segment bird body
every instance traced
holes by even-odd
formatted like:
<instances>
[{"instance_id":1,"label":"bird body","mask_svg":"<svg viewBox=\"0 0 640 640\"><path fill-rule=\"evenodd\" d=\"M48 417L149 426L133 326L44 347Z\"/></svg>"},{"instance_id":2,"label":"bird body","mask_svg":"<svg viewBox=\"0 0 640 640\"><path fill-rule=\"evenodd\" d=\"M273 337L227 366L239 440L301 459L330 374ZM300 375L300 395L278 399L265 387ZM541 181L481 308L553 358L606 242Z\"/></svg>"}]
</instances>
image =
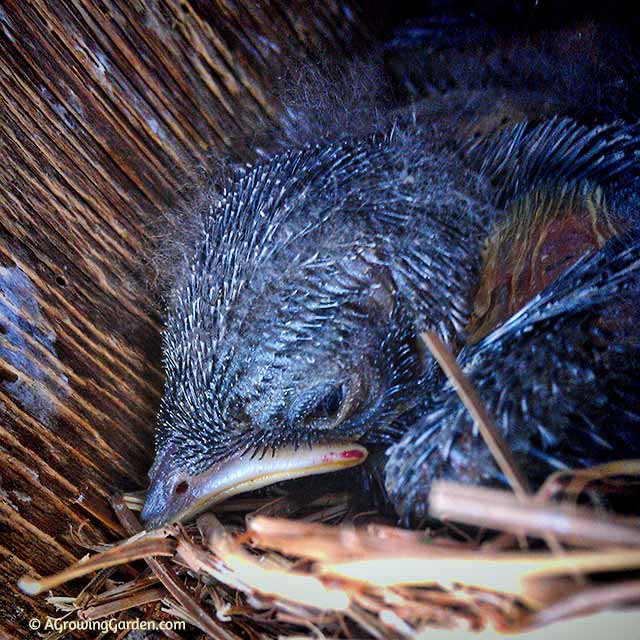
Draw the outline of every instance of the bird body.
<instances>
[{"instance_id":1,"label":"bird body","mask_svg":"<svg viewBox=\"0 0 640 640\"><path fill-rule=\"evenodd\" d=\"M258 161L230 170L197 200L187 216L195 230L181 246L180 269L169 295L164 344L165 389L158 418L155 460L143 516L149 526L187 517L229 495L282 480L363 464L383 480L385 492L401 520L414 523L425 517L432 480L443 477L480 483L504 481L454 390L423 343L421 333L434 330L446 341L498 426L516 460L535 485L556 469L640 455L640 215L640 125L607 120L634 113L636 90L634 46L626 30L586 25L531 36L526 30L511 34L468 16L463 20L430 20L402 28L383 45L380 66L374 55L350 68L302 70L297 93L286 95L277 140L255 145Z\"/></svg>"},{"instance_id":2,"label":"bird body","mask_svg":"<svg viewBox=\"0 0 640 640\"><path fill-rule=\"evenodd\" d=\"M513 451L536 480L566 463L587 463L640 451L638 365L640 316L633 301L640 282L640 243L635 202L639 141L637 127L616 124L589 130L567 119L502 127L478 140L451 143L430 127L397 120L387 133L309 145L277 154L231 177L222 192L212 191L201 200L200 229L187 252L187 267L172 292L164 341L165 391L159 415L155 461L143 517L153 524L180 517L228 494L282 479L361 463L368 448L385 447L388 457L382 472L390 499L405 519L424 515L429 487L434 477L455 477L477 482L495 482L500 476L464 409L420 340L421 331L435 330L459 352L458 359L494 415ZM241 479L218 495L211 488L224 476ZM612 434L610 416L620 421Z\"/></svg>"}]
</instances>

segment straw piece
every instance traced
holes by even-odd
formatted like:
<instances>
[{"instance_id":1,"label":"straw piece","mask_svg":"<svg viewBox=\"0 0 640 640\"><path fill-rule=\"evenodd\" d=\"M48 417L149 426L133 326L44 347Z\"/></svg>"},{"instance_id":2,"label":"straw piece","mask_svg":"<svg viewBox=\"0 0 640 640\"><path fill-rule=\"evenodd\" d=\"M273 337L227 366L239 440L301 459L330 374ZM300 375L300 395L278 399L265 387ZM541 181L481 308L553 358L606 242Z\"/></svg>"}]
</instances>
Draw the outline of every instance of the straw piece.
<instances>
[{"instance_id":1,"label":"straw piece","mask_svg":"<svg viewBox=\"0 0 640 640\"><path fill-rule=\"evenodd\" d=\"M606 463L585 469L577 469L556 471L548 477L536 494L542 499L548 499L558 492L563 479L569 479L569 483L561 489L563 493L568 496L577 497L591 481L608 480L617 476L640 476L640 459L627 459Z\"/></svg>"},{"instance_id":2,"label":"straw piece","mask_svg":"<svg viewBox=\"0 0 640 640\"><path fill-rule=\"evenodd\" d=\"M482 527L508 531L517 534L543 535L551 533L573 544L586 545L628 546L640 547L640 528L624 519L607 516L590 509L571 506L542 504L534 498L518 498L506 491L441 481L435 483L430 494L430 511L435 517L452 520Z\"/></svg>"},{"instance_id":3,"label":"straw piece","mask_svg":"<svg viewBox=\"0 0 640 640\"><path fill-rule=\"evenodd\" d=\"M617 607L631 603L640 604L640 580L630 580L615 584L586 589L576 593L544 609L531 618L528 626L535 627L544 626L573 616L582 615L609 608Z\"/></svg>"},{"instance_id":4,"label":"straw piece","mask_svg":"<svg viewBox=\"0 0 640 640\"><path fill-rule=\"evenodd\" d=\"M100 605L90 606L82 610L78 611L78 618L86 620L94 620L114 615L114 614L157 601L167 597L167 591L163 588L159 587L140 591L132 595L125 597Z\"/></svg>"},{"instance_id":5,"label":"straw piece","mask_svg":"<svg viewBox=\"0 0 640 640\"><path fill-rule=\"evenodd\" d=\"M256 546L273 549L289 555L297 555L314 560L335 561L364 558L371 554L378 554L387 552L394 553L400 548L406 553L411 553L435 555L450 552L454 547L450 545L425 544L419 541L424 535L413 536L403 530L397 530L399 534L391 535L388 528L375 527L365 530L347 526L337 527L321 524L270 518L259 516L249 522L247 532Z\"/></svg>"},{"instance_id":6,"label":"straw piece","mask_svg":"<svg viewBox=\"0 0 640 640\"><path fill-rule=\"evenodd\" d=\"M236 544L230 541L230 538L219 530L209 528L207 542L234 578L229 585L249 593L259 592L263 596L282 599L304 606L318 609L334 611L345 611L349 605L349 599L342 591L328 588L316 577L286 570L273 563L257 560ZM177 555L178 559L194 571L207 574L225 582L225 573L208 552L195 546L185 539L181 539L178 544ZM215 519L211 514L206 514L209 524ZM199 526L203 522L204 518L200 518Z\"/></svg>"},{"instance_id":7,"label":"straw piece","mask_svg":"<svg viewBox=\"0 0 640 640\"><path fill-rule=\"evenodd\" d=\"M347 614L373 637L377 640L385 640L387 637L387 633L385 633L385 629L379 625L374 617L364 610L355 606L351 606Z\"/></svg>"},{"instance_id":8,"label":"straw piece","mask_svg":"<svg viewBox=\"0 0 640 640\"><path fill-rule=\"evenodd\" d=\"M636 612L612 611L604 611L592 616L562 621L551 627L538 628L529 630L517 630L516 640L598 640L602 639L611 640L635 640L640 623L640 614ZM449 630L428 628L415 636L414 640L472 640L495 640L502 637L497 635L495 629L488 628L477 634L471 635L462 631L456 632Z\"/></svg>"},{"instance_id":9,"label":"straw piece","mask_svg":"<svg viewBox=\"0 0 640 640\"><path fill-rule=\"evenodd\" d=\"M105 602L132 595L137 592L145 590L157 586L158 580L154 574L145 575L141 573L133 580L120 584L100 593L93 593L87 594L88 598L94 603ZM85 602L83 600L83 605L78 604L79 607L83 606Z\"/></svg>"},{"instance_id":10,"label":"straw piece","mask_svg":"<svg viewBox=\"0 0 640 640\"><path fill-rule=\"evenodd\" d=\"M458 394L461 401L467 409L479 430L496 463L507 479L516 496L523 499L532 492L529 482L519 468L507 444L474 387L460 368L454 356L450 350L435 332L424 332L422 337ZM565 552L553 533L546 533L543 537L548 546L555 554L560 555ZM579 575L575 574L576 580L583 580Z\"/></svg>"},{"instance_id":11,"label":"straw piece","mask_svg":"<svg viewBox=\"0 0 640 640\"><path fill-rule=\"evenodd\" d=\"M463 552L436 557L403 555L401 550L396 554L338 563L323 563L318 566L318 572L323 575L343 578L381 587L389 587L397 585L453 585L460 584L470 587L508 593L525 598L534 598L534 591L529 588L528 582L555 576L569 575L577 569L586 573L634 570L640 568L640 550L593 552L569 552L557 557L542 553L516 553L488 554Z\"/></svg>"},{"instance_id":12,"label":"straw piece","mask_svg":"<svg viewBox=\"0 0 640 640\"><path fill-rule=\"evenodd\" d=\"M118 565L125 564L134 560L155 556L172 556L175 551L175 541L165 538L166 533L153 531L130 539L107 550L90 557L86 557L62 571L49 577L35 579L28 576L24 576L18 580L18 587L25 593L29 595L37 595L43 592L54 588L68 581L98 570Z\"/></svg>"},{"instance_id":13,"label":"straw piece","mask_svg":"<svg viewBox=\"0 0 640 640\"><path fill-rule=\"evenodd\" d=\"M508 480L513 490L517 495L522 496L532 493L528 481L513 458L510 450L475 389L463 373L451 352L435 332L423 332L421 336L458 394L474 421L500 469Z\"/></svg>"},{"instance_id":14,"label":"straw piece","mask_svg":"<svg viewBox=\"0 0 640 640\"><path fill-rule=\"evenodd\" d=\"M247 515L247 521L259 516L276 517L281 518L290 516L302 510L308 510L317 507L323 507L328 508L341 506L346 509L349 497L346 492L336 493L320 493L319 486L315 488L315 493L320 495L309 494L309 490L299 491L295 493L279 497L260 506ZM318 512L315 512L312 517L318 517ZM322 514L322 509L318 511Z\"/></svg>"},{"instance_id":15,"label":"straw piece","mask_svg":"<svg viewBox=\"0 0 640 640\"><path fill-rule=\"evenodd\" d=\"M189 617L189 621L216 640L239 640L237 636L220 627L206 612L199 604L195 602L185 589L175 572L168 564L151 557L144 557L145 561L170 594L185 611ZM141 528L140 524L126 505L123 496L117 495L111 498L112 505L120 522L127 532L132 535L138 532Z\"/></svg>"}]
</instances>

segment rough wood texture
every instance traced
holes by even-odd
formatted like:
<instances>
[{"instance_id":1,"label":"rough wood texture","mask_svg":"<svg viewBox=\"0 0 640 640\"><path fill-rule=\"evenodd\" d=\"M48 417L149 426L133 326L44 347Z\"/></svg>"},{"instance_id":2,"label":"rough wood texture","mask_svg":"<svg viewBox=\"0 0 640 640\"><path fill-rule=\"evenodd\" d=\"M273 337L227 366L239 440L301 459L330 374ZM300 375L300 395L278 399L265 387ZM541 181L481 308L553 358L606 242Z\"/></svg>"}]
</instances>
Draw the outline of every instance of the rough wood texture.
<instances>
[{"instance_id":1,"label":"rough wood texture","mask_svg":"<svg viewBox=\"0 0 640 640\"><path fill-rule=\"evenodd\" d=\"M107 539L120 531L106 500L109 490L143 487L152 454L152 424L163 381L159 367L159 321L142 281L140 264L151 223L159 211L173 205L190 169L226 149L239 134L252 132L258 119L274 118L268 82L286 61L299 61L318 48L345 50L360 36L364 17L344 2L325 2L164 0L101 2L86 0L1 0L0 13L0 584L0 636L29 637L27 619L46 615L45 599L22 596L14 584L22 573L46 574L60 569L84 553L72 536L80 530L92 540Z\"/></svg>"}]
</instances>

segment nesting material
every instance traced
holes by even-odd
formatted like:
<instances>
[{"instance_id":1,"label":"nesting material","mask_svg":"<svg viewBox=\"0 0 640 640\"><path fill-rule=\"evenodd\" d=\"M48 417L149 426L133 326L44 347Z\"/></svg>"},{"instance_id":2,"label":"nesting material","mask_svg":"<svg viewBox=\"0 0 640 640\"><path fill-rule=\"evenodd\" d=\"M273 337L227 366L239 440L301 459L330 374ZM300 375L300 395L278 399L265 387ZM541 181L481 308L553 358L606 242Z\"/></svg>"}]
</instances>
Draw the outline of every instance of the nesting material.
<instances>
[{"instance_id":1,"label":"nesting material","mask_svg":"<svg viewBox=\"0 0 640 640\"><path fill-rule=\"evenodd\" d=\"M116 615L132 615L161 619L168 615L185 620L213 638L310 636L322 633L326 637L411 637L437 628L465 633L497 631L508 633L521 632L605 610L612 624L640 622L640 525L635 519L623 518L587 508L543 502L537 497L523 503L507 492L439 482L432 491L432 509L435 514L508 532L508 543L502 535L463 541L451 531L411 531L373 522L359 527L357 518L345 519L350 496L335 493L302 508L296 494L263 500L260 506L240 518L247 501L240 500L227 504L222 514L204 513L192 525L135 533L139 521L120 496L113 501L122 525L134 535L48 579L25 581L20 585L31 593L47 591L63 581L98 572L75 600L50 598L51 602L84 620ZM563 552L519 549L516 535L538 537L555 534ZM296 515L297 520L259 515L268 510ZM128 565L128 575L113 573L115 564ZM500 549L492 545L501 537Z\"/></svg>"}]
</instances>

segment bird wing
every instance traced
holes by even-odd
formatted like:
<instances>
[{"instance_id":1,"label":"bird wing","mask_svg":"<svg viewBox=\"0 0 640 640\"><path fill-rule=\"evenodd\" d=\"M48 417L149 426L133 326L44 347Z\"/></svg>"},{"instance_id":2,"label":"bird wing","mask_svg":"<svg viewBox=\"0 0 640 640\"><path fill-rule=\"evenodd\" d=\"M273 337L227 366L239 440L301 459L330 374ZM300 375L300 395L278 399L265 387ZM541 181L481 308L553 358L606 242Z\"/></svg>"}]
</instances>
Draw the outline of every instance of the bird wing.
<instances>
[{"instance_id":1,"label":"bird wing","mask_svg":"<svg viewBox=\"0 0 640 640\"><path fill-rule=\"evenodd\" d=\"M637 187L640 183L640 125L617 124L588 128L569 119L556 118L542 123L522 122L514 126L507 126L467 143L464 154L468 161L495 186L494 203L504 211L484 243L483 260L467 332L469 343L477 342L553 282L583 255L596 252L611 238L638 226Z\"/></svg>"},{"instance_id":2,"label":"bird wing","mask_svg":"<svg viewBox=\"0 0 640 640\"><path fill-rule=\"evenodd\" d=\"M640 124L611 123L593 128L578 123L570 118L557 117L541 122L525 121L493 130L489 134L463 142L463 154L468 163L495 185L495 204L503 206L516 197L539 185L551 182L575 182L586 181L620 191L637 184L640 174Z\"/></svg>"},{"instance_id":3,"label":"bird wing","mask_svg":"<svg viewBox=\"0 0 640 640\"><path fill-rule=\"evenodd\" d=\"M474 345L464 348L457 360L475 387L525 474L538 484L555 469L596 464L618 458L640 456L640 307L636 304L640 291L640 236L613 238L597 255L584 257L503 324ZM399 512L408 518L425 508L432 479L449 477L478 484L505 481L452 386L446 383L435 397L428 400L422 415L399 443L392 447L385 471L387 489Z\"/></svg>"}]
</instances>

